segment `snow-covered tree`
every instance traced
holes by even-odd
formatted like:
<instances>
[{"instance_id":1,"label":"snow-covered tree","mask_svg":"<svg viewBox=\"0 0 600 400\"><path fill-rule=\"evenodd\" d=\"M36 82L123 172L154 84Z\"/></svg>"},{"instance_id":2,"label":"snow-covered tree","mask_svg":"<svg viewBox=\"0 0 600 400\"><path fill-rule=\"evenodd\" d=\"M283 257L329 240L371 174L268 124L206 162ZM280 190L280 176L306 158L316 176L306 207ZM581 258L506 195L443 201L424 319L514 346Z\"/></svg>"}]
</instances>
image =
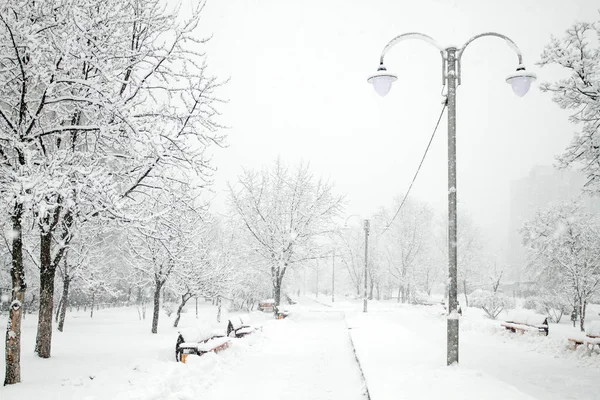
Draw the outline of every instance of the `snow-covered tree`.
<instances>
[{"instance_id":1,"label":"snow-covered tree","mask_svg":"<svg viewBox=\"0 0 600 400\"><path fill-rule=\"evenodd\" d=\"M458 286L458 290L464 293L466 303L465 306L469 307L469 299L468 294L474 290L482 286L482 275L486 261L484 255L483 248L483 244L480 233L473 220L465 212L459 213L458 226L458 249L457 269L458 275L457 280ZM438 251L438 256L442 257L444 268L444 275L447 280L448 274L448 239L447 220L437 226L435 238L435 245Z\"/></svg>"},{"instance_id":2,"label":"snow-covered tree","mask_svg":"<svg viewBox=\"0 0 600 400\"><path fill-rule=\"evenodd\" d=\"M398 301L406 302L414 300L417 288L417 276L425 269L435 268L435 265L425 261L425 255L431 241L433 212L429 206L420 202L407 200L404 204L388 229L375 240L379 249L387 255L390 275L395 279L398 290ZM399 196L390 210L383 209L376 215L377 226L387 226L391 220L401 201Z\"/></svg>"},{"instance_id":3,"label":"snow-covered tree","mask_svg":"<svg viewBox=\"0 0 600 400\"><path fill-rule=\"evenodd\" d=\"M586 308L588 303L600 289L600 223L595 215L585 212L577 202L568 202L561 205L538 211L533 219L525 223L521 231L523 235L523 241L531 253L531 261L528 266L531 273L548 291L563 294L565 301L575 299L580 312L580 329L584 330Z\"/></svg>"},{"instance_id":4,"label":"snow-covered tree","mask_svg":"<svg viewBox=\"0 0 600 400\"><path fill-rule=\"evenodd\" d=\"M198 194L194 193L194 188L189 182L172 180L166 183L166 190L159 196L149 199L153 213L149 219L136 224L129 230L127 246L131 253L130 262L133 268L144 274L153 286L154 310L151 332L157 334L160 306L160 299L161 291L169 279L183 269L193 267L202 254L206 250L199 246L199 235L203 229L204 208L198 201Z\"/></svg>"},{"instance_id":5,"label":"snow-covered tree","mask_svg":"<svg viewBox=\"0 0 600 400\"><path fill-rule=\"evenodd\" d=\"M364 263L365 235L363 227L355 226L349 226L339 230L339 233L335 239L336 245L339 255L342 264L346 270L352 286L357 296L361 296L362 291L364 287Z\"/></svg>"},{"instance_id":6,"label":"snow-covered tree","mask_svg":"<svg viewBox=\"0 0 600 400\"><path fill-rule=\"evenodd\" d=\"M292 171L278 158L271 168L259 172L247 170L240 176L237 187L229 186L230 197L234 214L239 217L248 234L253 240L253 250L268 264L275 303L280 305L282 283L287 270L305 259L315 257L311 253L314 241L318 237L334 230L334 218L341 212L342 198L333 193L333 184L322 180L315 180L306 164L300 164Z\"/></svg>"},{"instance_id":7,"label":"snow-covered tree","mask_svg":"<svg viewBox=\"0 0 600 400\"><path fill-rule=\"evenodd\" d=\"M578 125L579 129L564 153L559 159L563 167L574 164L580 165L583 171L587 174L589 181L586 187L594 192L600 192L600 165L597 161L600 156L600 148L598 144L600 140L600 46L598 39L600 32L600 21L594 22L577 22L570 27L562 38L552 37L550 42L544 49L538 64L542 66L559 66L567 74L564 78L551 82L541 83L541 90L552 94L552 98L562 109L571 110L570 121Z\"/></svg>"},{"instance_id":8,"label":"snow-covered tree","mask_svg":"<svg viewBox=\"0 0 600 400\"><path fill-rule=\"evenodd\" d=\"M235 280L236 276L234 268L235 262L235 253L219 228L218 222L207 213L203 213L201 220L196 224L196 228L188 238L189 241L194 243L194 256L175 270L169 288L178 296L180 301L178 305L174 322L174 327L178 326L182 310L190 299L194 297L206 297L220 299L230 293L230 287Z\"/></svg>"},{"instance_id":9,"label":"snow-covered tree","mask_svg":"<svg viewBox=\"0 0 600 400\"><path fill-rule=\"evenodd\" d=\"M0 6L0 46L3 50L0 68L0 192L12 224L11 232L13 291L13 309L7 334L7 383L19 382L20 312L25 285L21 234L23 218L31 211L39 231L40 245L40 306L36 352L41 357L50 357L55 272L70 242L76 235L72 228L82 221L104 217L131 219L129 202L142 194L161 190L160 180L166 169L184 165L208 184L211 170L204 152L208 145L221 143L223 137L217 133L215 90L220 84L209 74L198 46L205 42L196 33L203 1L181 19L178 8L170 9L158 0L141 0L90 2L85 0L32 2L8 0Z\"/></svg>"}]
</instances>

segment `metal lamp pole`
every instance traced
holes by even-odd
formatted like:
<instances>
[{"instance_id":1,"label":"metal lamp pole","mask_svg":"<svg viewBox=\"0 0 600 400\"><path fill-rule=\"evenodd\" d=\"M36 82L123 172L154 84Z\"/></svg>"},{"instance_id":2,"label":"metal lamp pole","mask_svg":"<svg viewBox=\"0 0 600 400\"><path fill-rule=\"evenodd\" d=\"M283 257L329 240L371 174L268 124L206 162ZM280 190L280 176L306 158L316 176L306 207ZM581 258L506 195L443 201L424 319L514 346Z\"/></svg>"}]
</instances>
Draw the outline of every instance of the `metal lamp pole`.
<instances>
[{"instance_id":1,"label":"metal lamp pole","mask_svg":"<svg viewBox=\"0 0 600 400\"><path fill-rule=\"evenodd\" d=\"M536 78L535 74L526 72L520 51L514 42L509 38L501 34L493 32L486 32L471 38L460 48L452 46L443 47L430 37L420 33L408 33L400 35L390 41L384 48L380 57L380 63L377 73L368 78L368 82L373 84L378 94L385 96L389 91L393 82L397 80L396 76L387 72L383 62L385 54L396 44L407 39L420 39L436 47L440 52L442 59L442 83L447 86L448 128L448 237L449 283L447 330L447 365L458 363L459 355L459 328L457 290L457 199L456 164L456 88L461 82L461 73L460 61L465 49L472 41L485 36L492 36L501 38L516 52L518 59L518 65L516 71L507 78L506 82L512 85L513 91L519 96L525 95ZM365 312L366 310L366 284L365 286ZM365 224L365 233L369 225Z\"/></svg>"}]
</instances>

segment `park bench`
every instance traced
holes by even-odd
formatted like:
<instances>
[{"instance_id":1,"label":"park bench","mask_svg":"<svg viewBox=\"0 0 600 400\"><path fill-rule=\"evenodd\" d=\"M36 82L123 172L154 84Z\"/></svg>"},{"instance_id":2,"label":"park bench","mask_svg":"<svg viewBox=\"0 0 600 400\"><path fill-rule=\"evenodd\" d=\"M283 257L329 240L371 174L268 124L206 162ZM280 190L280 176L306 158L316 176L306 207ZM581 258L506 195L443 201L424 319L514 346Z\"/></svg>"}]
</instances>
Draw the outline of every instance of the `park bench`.
<instances>
[{"instance_id":1,"label":"park bench","mask_svg":"<svg viewBox=\"0 0 600 400\"><path fill-rule=\"evenodd\" d=\"M579 345L585 344L588 348L593 349L597 344L600 348L600 321L592 321L587 324L585 331L585 336L583 337L568 338L568 340L574 344L575 348Z\"/></svg>"},{"instance_id":2,"label":"park bench","mask_svg":"<svg viewBox=\"0 0 600 400\"><path fill-rule=\"evenodd\" d=\"M267 299L259 302L258 306L258 310L260 311L267 312L273 312L275 307L275 300L273 299Z\"/></svg>"},{"instance_id":3,"label":"park bench","mask_svg":"<svg viewBox=\"0 0 600 400\"><path fill-rule=\"evenodd\" d=\"M280 310L279 307L275 307L274 310L274 314L276 319L283 319L289 316L290 312L286 309L284 309Z\"/></svg>"},{"instance_id":4,"label":"park bench","mask_svg":"<svg viewBox=\"0 0 600 400\"><path fill-rule=\"evenodd\" d=\"M197 328L186 328L180 330L177 338L175 356L176 354L176 361L184 362L189 354L202 355L209 352L214 352L216 353L228 347L230 340L221 333L220 332L208 331Z\"/></svg>"},{"instance_id":5,"label":"park bench","mask_svg":"<svg viewBox=\"0 0 600 400\"><path fill-rule=\"evenodd\" d=\"M538 314L520 311L521 312L514 312L509 316L505 322L501 323L501 325L512 332L516 332L518 331L522 333L527 332L537 332L542 333L547 337L549 333L549 327L547 319L547 316Z\"/></svg>"},{"instance_id":6,"label":"park bench","mask_svg":"<svg viewBox=\"0 0 600 400\"><path fill-rule=\"evenodd\" d=\"M257 330L257 328L250 325L245 317L240 316L236 316L229 319L227 326L227 336L232 337L240 338L245 336Z\"/></svg>"}]
</instances>

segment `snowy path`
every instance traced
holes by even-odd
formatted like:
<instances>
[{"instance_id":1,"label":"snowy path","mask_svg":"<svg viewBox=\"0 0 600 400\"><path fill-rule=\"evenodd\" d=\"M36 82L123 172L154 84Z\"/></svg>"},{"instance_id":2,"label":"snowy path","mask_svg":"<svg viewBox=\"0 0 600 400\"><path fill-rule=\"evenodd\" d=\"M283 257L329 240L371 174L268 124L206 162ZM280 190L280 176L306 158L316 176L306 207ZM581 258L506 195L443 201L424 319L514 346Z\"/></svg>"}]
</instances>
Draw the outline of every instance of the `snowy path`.
<instances>
[{"instance_id":1,"label":"snowy path","mask_svg":"<svg viewBox=\"0 0 600 400\"><path fill-rule=\"evenodd\" d=\"M407 307L383 311L373 311L368 316L350 312L349 323L360 360L363 367L372 400L386 399L394 393L401 393L399 398L504 399L598 399L597 378L600 371L597 366L583 365L569 353L565 354L550 347L550 338L518 336L499 330L483 321L490 327L489 332L482 328L482 321L463 320L461 324L460 349L460 368L449 368L445 366L446 348L446 321L443 316L437 315L426 308ZM386 340L373 341L376 336ZM380 366L387 365L387 369Z\"/></svg>"},{"instance_id":2,"label":"snowy path","mask_svg":"<svg viewBox=\"0 0 600 400\"><path fill-rule=\"evenodd\" d=\"M364 400L362 377L354 356L345 322L341 313L312 311L308 309L297 309L292 317L266 326L264 330L265 340L252 351L245 354L240 361L216 380L202 396L202 400L245 399L284 399L288 400L299 399L324 399Z\"/></svg>"}]
</instances>

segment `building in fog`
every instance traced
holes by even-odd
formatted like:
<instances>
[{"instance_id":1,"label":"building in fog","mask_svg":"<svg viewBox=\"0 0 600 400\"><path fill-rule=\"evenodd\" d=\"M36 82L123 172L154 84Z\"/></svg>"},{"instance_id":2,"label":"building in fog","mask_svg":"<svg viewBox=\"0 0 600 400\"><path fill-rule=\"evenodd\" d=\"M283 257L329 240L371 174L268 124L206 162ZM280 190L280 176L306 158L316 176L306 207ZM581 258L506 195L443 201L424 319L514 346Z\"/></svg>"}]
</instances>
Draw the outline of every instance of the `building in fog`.
<instances>
[{"instance_id":1,"label":"building in fog","mask_svg":"<svg viewBox=\"0 0 600 400\"><path fill-rule=\"evenodd\" d=\"M510 189L510 207L508 241L509 246L508 259L513 271L509 280L523 281L528 279L523 273L527 260L527 253L522 244L522 236L518 233L524 222L532 218L537 210L561 203L570 200L579 199L589 211L600 213L600 198L587 195L582 193L582 189L587 181L585 175L577 170L560 170L551 166L535 166L530 172L528 176L511 182Z\"/></svg>"}]
</instances>

